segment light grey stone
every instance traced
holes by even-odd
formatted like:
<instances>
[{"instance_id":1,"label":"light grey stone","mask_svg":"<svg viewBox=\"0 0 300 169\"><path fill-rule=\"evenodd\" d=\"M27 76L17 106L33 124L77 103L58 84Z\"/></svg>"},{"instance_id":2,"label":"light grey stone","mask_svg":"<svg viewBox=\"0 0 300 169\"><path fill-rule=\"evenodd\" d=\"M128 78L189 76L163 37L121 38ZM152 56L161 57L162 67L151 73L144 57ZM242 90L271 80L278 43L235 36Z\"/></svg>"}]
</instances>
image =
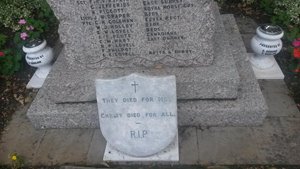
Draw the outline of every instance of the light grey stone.
<instances>
[{"instance_id":1,"label":"light grey stone","mask_svg":"<svg viewBox=\"0 0 300 169\"><path fill-rule=\"evenodd\" d=\"M235 100L178 100L178 124L181 126L236 126L261 125L267 114L268 110L259 87L249 63L246 59L247 55L236 25L233 16L229 15L223 15L224 22L226 23L226 31L229 36L227 37L231 45L227 47L229 51L233 51L236 63L242 82L239 88L239 97ZM41 88L36 98L29 109L27 115L36 128L88 128L99 127L97 108L95 102L55 104L46 88ZM51 81L53 78L47 80Z\"/></svg>"},{"instance_id":2,"label":"light grey stone","mask_svg":"<svg viewBox=\"0 0 300 169\"><path fill-rule=\"evenodd\" d=\"M153 155L163 150L171 144L177 136L177 113L176 80L175 76L157 77L152 77L135 74L132 74L128 76L115 79L97 79L95 84L96 86L98 111L100 123L100 128L104 137L111 146L120 151L128 155L136 157L145 157Z\"/></svg>"},{"instance_id":3,"label":"light grey stone","mask_svg":"<svg viewBox=\"0 0 300 169\"><path fill-rule=\"evenodd\" d=\"M213 63L214 53L214 44L213 39L215 35L215 14L213 8L213 1L208 0L168 1L162 1L154 0L150 2L137 0L111 1L83 0L78 1L68 0L61 1L53 0L47 0L57 17L60 21L59 32L61 40L65 45L66 51L66 58L69 64L65 66L80 67L87 69L96 69L100 67L131 67L142 66L151 67L160 64L171 66L190 66L209 65Z\"/></svg>"},{"instance_id":4,"label":"light grey stone","mask_svg":"<svg viewBox=\"0 0 300 169\"><path fill-rule=\"evenodd\" d=\"M170 67L163 65L158 66L154 68L135 67L133 68L108 68L97 70L83 69L85 70L77 70L67 67L68 61L66 60L65 51L60 56L55 64L44 85L48 92L54 102L78 102L93 101L96 99L94 81L97 78L116 78L134 73L139 73L156 76L175 75L177 80L177 95L178 99L236 99L240 82L240 80L228 41L223 35L225 34L224 27L219 14L217 11L217 7L215 5L216 25L216 35L213 40L215 47L215 57L213 65L192 67Z\"/></svg>"}]
</instances>

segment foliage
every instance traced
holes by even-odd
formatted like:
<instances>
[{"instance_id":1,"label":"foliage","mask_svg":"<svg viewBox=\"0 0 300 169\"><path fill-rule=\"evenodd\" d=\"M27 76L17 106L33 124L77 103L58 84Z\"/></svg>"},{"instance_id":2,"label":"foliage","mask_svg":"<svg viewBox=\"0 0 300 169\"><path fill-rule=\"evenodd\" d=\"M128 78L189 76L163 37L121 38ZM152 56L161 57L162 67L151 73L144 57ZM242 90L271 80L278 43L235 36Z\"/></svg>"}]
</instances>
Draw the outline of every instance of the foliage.
<instances>
[{"instance_id":1,"label":"foliage","mask_svg":"<svg viewBox=\"0 0 300 169\"><path fill-rule=\"evenodd\" d=\"M0 50L0 75L11 75L15 72L19 70L20 66L20 61L22 57L21 53L17 52L18 51L14 51L11 49L3 49L5 50Z\"/></svg>"},{"instance_id":2,"label":"foliage","mask_svg":"<svg viewBox=\"0 0 300 169\"><path fill-rule=\"evenodd\" d=\"M292 43L292 45L291 52L293 56L292 58L292 62L290 66L291 70L296 73L300 73L300 38L295 39Z\"/></svg>"},{"instance_id":3,"label":"foliage","mask_svg":"<svg viewBox=\"0 0 300 169\"><path fill-rule=\"evenodd\" d=\"M33 39L38 37L40 38L44 38L45 34L53 34L53 32L57 32L58 21L54 15L53 11L51 9L46 0L0 0L0 23L9 28L13 32L15 32L15 35L13 39L17 46L19 50L21 46L26 42L23 41ZM24 20L26 22L20 22Z\"/></svg>"},{"instance_id":4,"label":"foliage","mask_svg":"<svg viewBox=\"0 0 300 169\"><path fill-rule=\"evenodd\" d=\"M22 51L22 47L26 41L36 38L44 38L50 35L53 36L57 31L58 22L46 0L0 0L0 25L3 25L7 28L3 31L5 29L0 27L2 34L4 31L6 35L0 34L0 75L10 75L19 69L21 57L24 53Z\"/></svg>"},{"instance_id":5,"label":"foliage","mask_svg":"<svg viewBox=\"0 0 300 169\"><path fill-rule=\"evenodd\" d=\"M256 1L254 0L236 0L239 2L246 5L250 5L254 3ZM222 6L223 5L225 4L227 0L215 0L218 4Z\"/></svg>"},{"instance_id":6,"label":"foliage","mask_svg":"<svg viewBox=\"0 0 300 169\"><path fill-rule=\"evenodd\" d=\"M299 0L216 0L221 6L225 4L227 2L225 1L230 1L235 3L242 4L242 6L252 5L254 7L258 7L264 11L265 13L269 15L272 23L281 26L285 31L286 38L291 42L294 38L300 37L300 2Z\"/></svg>"},{"instance_id":7,"label":"foliage","mask_svg":"<svg viewBox=\"0 0 300 169\"><path fill-rule=\"evenodd\" d=\"M17 31L21 29L20 24L19 26L18 21L21 19L25 19L32 18L41 22L48 23L48 25L52 24L56 24L57 21L51 9L47 3L46 0L1 0L0 3L0 22L4 24L4 26L8 27L12 29L12 31ZM49 27L45 27L46 30Z\"/></svg>"},{"instance_id":8,"label":"foliage","mask_svg":"<svg viewBox=\"0 0 300 169\"><path fill-rule=\"evenodd\" d=\"M18 51L10 49L6 49L5 44L6 46L7 40L7 36L2 34L0 34L0 75L10 75L14 73L15 71L19 70L20 66L21 55Z\"/></svg>"},{"instance_id":9,"label":"foliage","mask_svg":"<svg viewBox=\"0 0 300 169\"><path fill-rule=\"evenodd\" d=\"M12 169L19 169L23 167L24 167L25 163L25 162L22 156L21 156L16 153L12 153L9 157L11 162L11 165Z\"/></svg>"},{"instance_id":10,"label":"foliage","mask_svg":"<svg viewBox=\"0 0 300 169\"><path fill-rule=\"evenodd\" d=\"M15 44L16 44L21 47L22 46L28 41L32 40L33 39L41 38L46 26L47 25L43 22L39 20L36 20L32 18L27 18L29 19L23 19L19 20L20 29L17 33L16 31L14 39Z\"/></svg>"},{"instance_id":11,"label":"foliage","mask_svg":"<svg viewBox=\"0 0 300 169\"><path fill-rule=\"evenodd\" d=\"M5 45L7 40L7 36L3 34L0 34L0 47Z\"/></svg>"},{"instance_id":12,"label":"foliage","mask_svg":"<svg viewBox=\"0 0 300 169\"><path fill-rule=\"evenodd\" d=\"M272 23L279 25L285 29L286 35L286 36L290 42L291 41L296 38L300 36L300 1L290 0L260 0L259 3L260 7L268 14L272 17L271 18Z\"/></svg>"},{"instance_id":13,"label":"foliage","mask_svg":"<svg viewBox=\"0 0 300 169\"><path fill-rule=\"evenodd\" d=\"M242 3L245 4L250 5L254 3L256 1L254 0L242 0Z\"/></svg>"},{"instance_id":14,"label":"foliage","mask_svg":"<svg viewBox=\"0 0 300 169\"><path fill-rule=\"evenodd\" d=\"M7 41L8 41L8 37L6 35L2 34L0 34L0 75L10 75L19 70L20 67L21 53L16 50L13 50L6 47Z\"/></svg>"}]
</instances>

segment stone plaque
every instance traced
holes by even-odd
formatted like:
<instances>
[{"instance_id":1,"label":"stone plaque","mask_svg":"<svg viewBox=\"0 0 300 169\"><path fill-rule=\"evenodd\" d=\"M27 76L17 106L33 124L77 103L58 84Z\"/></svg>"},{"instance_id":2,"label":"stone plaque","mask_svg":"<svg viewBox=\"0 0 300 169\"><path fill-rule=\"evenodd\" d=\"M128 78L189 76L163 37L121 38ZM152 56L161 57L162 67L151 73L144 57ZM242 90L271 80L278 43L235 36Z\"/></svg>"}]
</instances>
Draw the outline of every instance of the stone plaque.
<instances>
[{"instance_id":1,"label":"stone plaque","mask_svg":"<svg viewBox=\"0 0 300 169\"><path fill-rule=\"evenodd\" d=\"M136 74L131 74L131 75L117 79L107 80L109 79L100 79L96 80L96 86L98 110L101 132L109 144L116 149L128 155L136 157L145 157L153 155L165 149L173 142L177 135L177 105L175 76L157 77L149 77Z\"/></svg>"},{"instance_id":2,"label":"stone plaque","mask_svg":"<svg viewBox=\"0 0 300 169\"><path fill-rule=\"evenodd\" d=\"M213 1L209 0L59 0L47 0L56 14L60 21L59 33L62 41L65 45L66 58L72 67L77 66L88 68L137 67L135 66L151 67L160 64L168 66L190 66L209 65L213 62L214 50L214 38L216 26L215 21L215 14L213 6Z\"/></svg>"}]
</instances>

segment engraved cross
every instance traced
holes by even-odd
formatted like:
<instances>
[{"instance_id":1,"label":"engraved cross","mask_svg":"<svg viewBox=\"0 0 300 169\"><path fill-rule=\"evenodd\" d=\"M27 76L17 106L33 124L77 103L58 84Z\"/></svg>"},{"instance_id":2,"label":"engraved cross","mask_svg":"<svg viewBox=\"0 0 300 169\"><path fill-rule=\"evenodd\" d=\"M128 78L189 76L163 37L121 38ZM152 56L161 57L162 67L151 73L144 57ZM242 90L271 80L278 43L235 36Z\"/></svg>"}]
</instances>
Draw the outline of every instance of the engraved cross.
<instances>
[{"instance_id":1,"label":"engraved cross","mask_svg":"<svg viewBox=\"0 0 300 169\"><path fill-rule=\"evenodd\" d=\"M136 92L136 88L138 85L134 80L134 83L130 85L135 87L134 88L135 94Z\"/></svg>"}]
</instances>

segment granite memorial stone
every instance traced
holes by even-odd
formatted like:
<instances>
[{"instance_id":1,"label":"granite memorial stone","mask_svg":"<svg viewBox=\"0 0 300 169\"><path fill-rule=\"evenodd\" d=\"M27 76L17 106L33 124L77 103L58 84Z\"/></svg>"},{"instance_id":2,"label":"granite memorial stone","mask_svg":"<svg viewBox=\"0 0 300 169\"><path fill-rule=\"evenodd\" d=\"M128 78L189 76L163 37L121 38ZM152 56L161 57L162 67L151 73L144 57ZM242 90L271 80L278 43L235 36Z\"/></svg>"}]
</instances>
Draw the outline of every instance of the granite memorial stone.
<instances>
[{"instance_id":1,"label":"granite memorial stone","mask_svg":"<svg viewBox=\"0 0 300 169\"><path fill-rule=\"evenodd\" d=\"M100 127L103 135L109 144L116 149L128 155L140 157L150 156L160 152L169 146L174 141L177 136L178 131L177 126L177 104L175 76L159 77L148 77L135 74L131 74L131 75L117 79L100 79L96 80L96 84L98 111L100 123Z\"/></svg>"},{"instance_id":2,"label":"granite memorial stone","mask_svg":"<svg viewBox=\"0 0 300 169\"><path fill-rule=\"evenodd\" d=\"M178 98L183 99L236 99L239 82L239 77L231 54L228 50L228 43L219 38L222 34L222 25L218 24L220 19L217 7L212 0L114 0L65 0L61 1L47 0L60 21L59 33L61 39L65 46L64 51L64 58L59 62L64 62L61 66L65 69L64 73L53 71L49 78L60 76L62 80L46 83L49 94L56 103L94 101L96 98L94 84L94 79L115 78L125 76L132 73L138 73L156 76L175 75L177 78Z\"/></svg>"},{"instance_id":3,"label":"granite memorial stone","mask_svg":"<svg viewBox=\"0 0 300 169\"><path fill-rule=\"evenodd\" d=\"M95 79L114 79L134 73L138 73L150 76L162 76L176 75L176 81L178 108L178 126L250 126L262 124L267 112L267 107L252 70L247 59L247 54L234 19L220 14L216 3L212 0L79 0L47 0L60 22L59 32L64 48L54 65L43 86L40 90L28 111L27 116L36 128L96 128L100 126L96 101Z\"/></svg>"},{"instance_id":4,"label":"granite memorial stone","mask_svg":"<svg viewBox=\"0 0 300 169\"><path fill-rule=\"evenodd\" d=\"M211 8L212 3L208 0L112 0L66 0L57 2L57 0L48 0L61 22L59 30L61 39L65 46L66 52L65 54L69 64L73 66L83 66L84 68L131 67L141 66L150 67L159 64L170 66L189 66L210 65L214 57L214 46L213 41L215 30L215 20L214 14ZM81 42L84 38L84 43Z\"/></svg>"}]
</instances>

